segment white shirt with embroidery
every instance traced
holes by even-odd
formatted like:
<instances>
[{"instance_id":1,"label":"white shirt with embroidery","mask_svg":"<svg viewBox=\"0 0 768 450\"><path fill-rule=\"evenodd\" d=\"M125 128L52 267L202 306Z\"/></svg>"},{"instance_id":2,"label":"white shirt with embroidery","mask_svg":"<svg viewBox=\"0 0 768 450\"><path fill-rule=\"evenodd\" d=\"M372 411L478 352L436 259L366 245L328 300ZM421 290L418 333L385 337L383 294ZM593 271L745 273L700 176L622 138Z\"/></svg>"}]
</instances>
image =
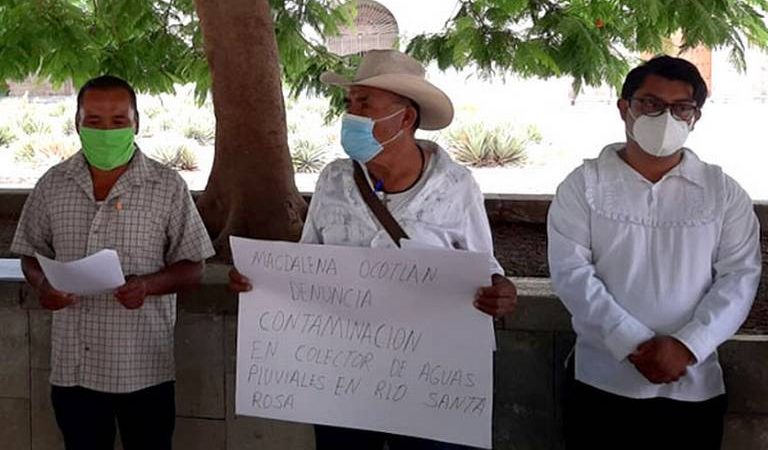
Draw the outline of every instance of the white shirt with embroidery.
<instances>
[{"instance_id":1,"label":"white shirt with embroidery","mask_svg":"<svg viewBox=\"0 0 768 450\"><path fill-rule=\"evenodd\" d=\"M483 196L470 171L454 162L445 151L430 141L418 141L419 146L432 156L420 182L404 194L397 194L402 200L389 204L390 212L412 241L434 247L474 251L487 254L489 258L489 273L503 274L503 270L494 257L492 238ZM394 248L395 244L377 220L361 196L353 177L353 163L350 159L336 160L327 166L320 175L309 209L301 240L302 243L381 248Z\"/></svg>"},{"instance_id":2,"label":"white shirt with embroidery","mask_svg":"<svg viewBox=\"0 0 768 450\"><path fill-rule=\"evenodd\" d=\"M571 314L574 329L577 333L575 370L577 380L611 393L633 398L661 397L687 401L704 401L725 392L716 348L736 333L747 316L756 293L761 271L759 225L750 199L743 189L717 166L702 163L693 152L686 149L681 163L654 184L644 178L621 159L617 153L625 144L613 144L604 149L598 159L586 161L559 186L548 216L548 254L553 287ZM667 384L652 384L640 374L627 358L639 345L655 336L672 336L683 342L698 360L679 381Z\"/></svg>"}]
</instances>

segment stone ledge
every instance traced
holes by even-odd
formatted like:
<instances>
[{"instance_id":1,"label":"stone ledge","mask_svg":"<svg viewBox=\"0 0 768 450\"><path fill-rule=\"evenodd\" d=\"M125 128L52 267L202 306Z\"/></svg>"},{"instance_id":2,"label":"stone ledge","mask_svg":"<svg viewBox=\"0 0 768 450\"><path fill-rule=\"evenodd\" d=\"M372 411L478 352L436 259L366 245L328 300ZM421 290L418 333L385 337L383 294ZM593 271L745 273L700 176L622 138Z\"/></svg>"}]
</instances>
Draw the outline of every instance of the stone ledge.
<instances>
[{"instance_id":1,"label":"stone ledge","mask_svg":"<svg viewBox=\"0 0 768 450\"><path fill-rule=\"evenodd\" d=\"M509 221L533 223L545 223L547 211L553 195L500 194L488 193L484 195L486 208L491 220ZM20 214L27 197L31 189L0 189L0 219L11 220L17 220ZM754 201L754 207L760 221L762 228L768 228L768 201ZM311 199L312 193L303 193L303 197L308 203ZM201 195L202 191L196 191L191 194L196 198Z\"/></svg>"}]
</instances>

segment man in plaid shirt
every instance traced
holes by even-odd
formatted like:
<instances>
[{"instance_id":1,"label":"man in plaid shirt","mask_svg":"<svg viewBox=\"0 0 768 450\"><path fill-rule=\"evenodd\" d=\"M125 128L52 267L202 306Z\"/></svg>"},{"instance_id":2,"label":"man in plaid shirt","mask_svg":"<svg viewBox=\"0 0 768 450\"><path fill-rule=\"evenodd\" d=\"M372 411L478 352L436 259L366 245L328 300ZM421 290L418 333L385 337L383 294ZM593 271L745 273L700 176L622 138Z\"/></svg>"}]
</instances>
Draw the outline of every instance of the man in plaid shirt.
<instances>
[{"instance_id":1,"label":"man in plaid shirt","mask_svg":"<svg viewBox=\"0 0 768 450\"><path fill-rule=\"evenodd\" d=\"M126 81L106 75L87 82L79 91L76 124L83 150L49 170L39 181L25 204L11 249L22 256L22 265L27 281L35 288L42 306L52 311L51 398L56 418L68 450L113 448L117 426L125 450L170 449L175 420L173 336L176 311L176 292L196 285L201 278L204 260L215 253L184 181L178 174L143 155L133 142L139 123L135 92ZM63 262L79 259L105 248L117 249L127 282L112 293L79 297L54 289L46 279L35 257L36 252Z\"/></svg>"}]
</instances>

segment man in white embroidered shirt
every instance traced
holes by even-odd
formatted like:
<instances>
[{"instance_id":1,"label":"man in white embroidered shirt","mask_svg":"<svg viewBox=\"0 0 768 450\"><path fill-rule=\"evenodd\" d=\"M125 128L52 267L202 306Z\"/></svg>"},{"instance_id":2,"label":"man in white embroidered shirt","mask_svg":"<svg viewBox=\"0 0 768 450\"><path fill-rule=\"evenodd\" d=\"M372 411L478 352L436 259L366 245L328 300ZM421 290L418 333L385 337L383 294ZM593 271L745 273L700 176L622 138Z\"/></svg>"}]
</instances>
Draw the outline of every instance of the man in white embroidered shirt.
<instances>
[{"instance_id":1,"label":"man in white embroidered shirt","mask_svg":"<svg viewBox=\"0 0 768 450\"><path fill-rule=\"evenodd\" d=\"M516 287L503 275L503 270L493 255L493 243L482 194L469 171L453 161L448 153L433 142L415 138L417 128L436 130L446 128L453 119L453 104L444 92L426 80L426 70L417 60L396 50L371 50L363 56L354 79L350 80L338 74L326 73L320 78L324 83L345 88L347 113L342 120L341 145L351 159L338 160L328 165L319 177L301 237L301 243L393 249L403 242L391 234L365 200L362 189L376 190L395 223L400 224L412 243L423 246L480 252L488 255L490 285L479 290L474 305L480 311L499 317L511 313L516 303ZM460 445L374 431L315 425L316 450L457 450L468 448ZM252 289L249 280L234 270L230 274L230 288L238 293ZM357 189L354 175L356 163L366 179Z\"/></svg>"},{"instance_id":2,"label":"man in white embroidered shirt","mask_svg":"<svg viewBox=\"0 0 768 450\"><path fill-rule=\"evenodd\" d=\"M661 55L629 72L617 105L626 128L627 142L606 146L597 159L584 161L559 187L548 218L549 261L553 287L571 314L577 337L571 376L566 389L565 425L566 445L568 449L641 448L720 449L726 404L725 389L716 349L736 332L750 310L760 277L759 227L749 196L718 167L704 163L683 144L699 118L707 95L706 85L695 66L681 59Z\"/></svg>"}]
</instances>

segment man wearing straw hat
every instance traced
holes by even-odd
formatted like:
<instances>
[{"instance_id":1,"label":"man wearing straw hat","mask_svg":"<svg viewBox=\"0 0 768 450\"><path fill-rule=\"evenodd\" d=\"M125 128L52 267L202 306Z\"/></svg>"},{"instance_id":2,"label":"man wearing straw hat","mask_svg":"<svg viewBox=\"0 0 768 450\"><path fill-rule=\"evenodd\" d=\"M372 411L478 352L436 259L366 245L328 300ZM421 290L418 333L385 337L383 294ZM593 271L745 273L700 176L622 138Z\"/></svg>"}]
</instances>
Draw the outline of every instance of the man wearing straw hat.
<instances>
[{"instance_id":1,"label":"man wearing straw hat","mask_svg":"<svg viewBox=\"0 0 768 450\"><path fill-rule=\"evenodd\" d=\"M302 243L384 248L414 245L473 251L487 254L491 285L478 291L474 304L480 310L497 318L510 313L516 304L516 288L502 275L503 271L493 256L492 238L481 191L467 169L452 161L448 153L433 142L415 139L416 129L437 130L447 127L453 119L453 106L447 95L426 80L424 67L410 57L395 50L374 50L365 54L353 81L333 73L322 74L321 82L346 89L346 113L342 119L341 144L350 159L338 160L330 164L320 175L310 207L301 239ZM466 447L398 435L317 425L315 429L317 450L334 449L381 450L386 443L391 450L458 449ZM237 292L250 290L248 279L233 270L230 274L230 287Z\"/></svg>"}]
</instances>

